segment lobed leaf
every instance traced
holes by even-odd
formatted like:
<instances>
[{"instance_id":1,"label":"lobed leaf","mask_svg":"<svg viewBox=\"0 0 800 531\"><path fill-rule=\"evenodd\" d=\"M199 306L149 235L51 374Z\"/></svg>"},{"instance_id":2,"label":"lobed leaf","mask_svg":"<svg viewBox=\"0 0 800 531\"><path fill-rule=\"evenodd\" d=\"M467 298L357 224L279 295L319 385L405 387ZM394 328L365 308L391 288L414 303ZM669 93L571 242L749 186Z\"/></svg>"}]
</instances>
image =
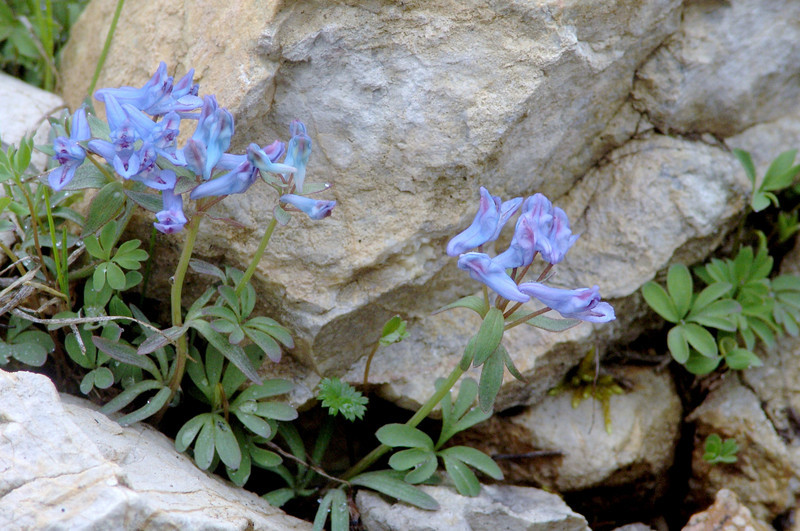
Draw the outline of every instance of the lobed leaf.
<instances>
[{"instance_id":1,"label":"lobed leaf","mask_svg":"<svg viewBox=\"0 0 800 531\"><path fill-rule=\"evenodd\" d=\"M381 443L391 447L403 447L420 448L428 450L433 450L434 445L432 440L427 434L416 428L402 424L387 424L378 429L375 435Z\"/></svg>"},{"instance_id":2,"label":"lobed leaf","mask_svg":"<svg viewBox=\"0 0 800 531\"><path fill-rule=\"evenodd\" d=\"M388 471L378 471L359 474L350 480L351 484L365 487L426 510L435 510L439 509L439 504L431 496L417 488L395 477Z\"/></svg>"},{"instance_id":3,"label":"lobed leaf","mask_svg":"<svg viewBox=\"0 0 800 531\"><path fill-rule=\"evenodd\" d=\"M668 321L676 324L682 316L679 315L675 304L665 290L658 284L650 280L642 286L641 291L645 300L651 308L663 318Z\"/></svg>"}]
</instances>

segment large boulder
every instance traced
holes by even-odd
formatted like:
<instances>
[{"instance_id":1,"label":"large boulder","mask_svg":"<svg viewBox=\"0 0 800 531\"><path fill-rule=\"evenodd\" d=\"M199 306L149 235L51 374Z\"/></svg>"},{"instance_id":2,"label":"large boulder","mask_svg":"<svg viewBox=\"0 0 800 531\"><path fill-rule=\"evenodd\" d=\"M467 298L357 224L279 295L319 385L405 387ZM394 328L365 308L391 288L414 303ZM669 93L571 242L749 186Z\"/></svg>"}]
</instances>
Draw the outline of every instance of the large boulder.
<instances>
[{"instance_id":1,"label":"large boulder","mask_svg":"<svg viewBox=\"0 0 800 531\"><path fill-rule=\"evenodd\" d=\"M643 313L637 288L675 260L692 262L704 259L745 204L748 183L724 145L697 136L665 137L647 121L651 106L640 93L647 73L656 70L666 42L694 45L686 25L699 16L718 33L724 33L728 19L705 14L727 6L702 3L706 12L674 0L500 2L478 6L443 1L372 4L254 2L165 4L156 0L145 0L126 6L98 86L141 85L162 59L179 75L194 66L203 93L212 93L236 115L235 150L284 136L291 119L305 119L315 146L308 179L336 183L331 193L340 202L332 217L319 224L298 220L275 236L255 278L261 309L290 326L297 336L294 360L277 371L302 377L306 399L320 376L334 374L360 382L364 355L371 350L386 319L397 313L410 318L411 340L379 351L371 379L383 395L413 406L426 397L434 379L453 367L475 324L461 313L427 319L428 312L478 288L443 252L447 240L465 227L475 212L479 184L505 198L542 191L567 211L581 236L555 280L562 286L596 285L618 305L618 323L602 327L602 339L630 339L642 326L635 323ZM598 338L592 326L585 325L561 336L515 328L508 338L511 353L525 377L537 376L529 386L506 382L498 407L534 401L584 354L583 343ZM196 247L203 258L244 266L262 234L275 199L259 186L244 195L228 197L214 215L236 219L244 228L209 222ZM74 106L82 100L114 8L110 0L93 0L85 10L63 55L64 96ZM715 72L746 58L764 71L793 75L782 52L715 56ZM165 287L180 238L164 237L157 242L161 285ZM735 131L790 110L789 97L775 101L761 113L756 105ZM782 42L768 33L771 18L754 17L748 26L732 25L737 32L762 35L765 50ZM654 85L667 94L679 89L681 80L669 78ZM734 83L714 88L720 97L739 92ZM731 2L749 7L755 0Z\"/></svg>"}]
</instances>

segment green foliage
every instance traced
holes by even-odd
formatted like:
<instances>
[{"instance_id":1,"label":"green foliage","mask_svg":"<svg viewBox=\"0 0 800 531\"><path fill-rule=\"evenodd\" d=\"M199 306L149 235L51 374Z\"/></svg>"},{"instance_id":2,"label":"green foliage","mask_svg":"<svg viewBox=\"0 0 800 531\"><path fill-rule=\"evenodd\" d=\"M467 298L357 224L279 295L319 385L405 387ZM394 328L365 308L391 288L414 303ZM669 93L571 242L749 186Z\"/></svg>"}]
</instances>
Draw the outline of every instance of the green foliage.
<instances>
[{"instance_id":1,"label":"green foliage","mask_svg":"<svg viewBox=\"0 0 800 531\"><path fill-rule=\"evenodd\" d=\"M366 411L366 406L368 402L368 398L364 396L350 385L337 378L323 378L319 384L318 397L324 407L328 408L330 416L335 416L340 414L350 421L358 419L362 419Z\"/></svg>"},{"instance_id":2,"label":"green foliage","mask_svg":"<svg viewBox=\"0 0 800 531\"><path fill-rule=\"evenodd\" d=\"M390 467L396 471L405 471L403 478L406 483L413 485L428 482L437 470L440 458L447 473L453 481L459 493L469 496L476 496L480 490L480 484L471 467L495 479L502 479L503 475L499 468L490 457L475 449L463 446L455 446L443 449L443 445L457 433L489 418L492 413L472 406L479 392L478 384L469 378L462 381L457 399L453 403L449 390L440 404L442 408L442 427L439 438L435 444L429 436L417 428L400 424L388 424L377 430L376 435L382 444L395 448L406 448L393 454L389 461ZM437 383L438 388L445 383L440 379Z\"/></svg>"},{"instance_id":3,"label":"green foliage","mask_svg":"<svg viewBox=\"0 0 800 531\"><path fill-rule=\"evenodd\" d=\"M380 346L387 346L401 341L408 337L408 333L406 330L406 321L399 316L395 316L385 324L379 342Z\"/></svg>"},{"instance_id":4,"label":"green foliage","mask_svg":"<svg viewBox=\"0 0 800 531\"><path fill-rule=\"evenodd\" d=\"M0 67L7 72L31 84L49 90L54 89L56 74L56 59L68 36L68 31L89 0L49 0L44 4L27 0L8 0L0 5Z\"/></svg>"},{"instance_id":5,"label":"green foliage","mask_svg":"<svg viewBox=\"0 0 800 531\"><path fill-rule=\"evenodd\" d=\"M766 208L772 203L775 207L779 207L779 202L775 192L787 188L793 184L795 178L800 172L800 165L793 165L798 150L792 150L784 152L774 159L762 179L757 178L754 165L751 156L748 152L738 149L732 151L742 164L752 187L751 207L754 212L760 212Z\"/></svg>"},{"instance_id":6,"label":"green foliage","mask_svg":"<svg viewBox=\"0 0 800 531\"><path fill-rule=\"evenodd\" d=\"M123 269L137 270L141 267L141 263L149 258L147 252L139 248L140 240L136 239L125 241L114 253L113 249L119 236L117 222L112 220L104 226L100 232L99 238L90 234L84 240L87 251L92 257L102 260L96 267L93 276L93 283L96 288L102 289L107 281L114 290L125 290L135 286L143 278L138 274L127 277Z\"/></svg>"},{"instance_id":7,"label":"green foliage","mask_svg":"<svg viewBox=\"0 0 800 531\"><path fill-rule=\"evenodd\" d=\"M205 470L215 467L220 461L225 465L229 478L238 485L243 485L249 478L252 465L269 468L279 465L282 460L277 454L261 447L275 436L278 429L277 422L297 419L297 411L286 403L268 399L285 394L293 388L293 384L285 380L273 379L241 389L248 379L234 363L226 363L222 354L210 344L203 356L194 356L187 366L187 372L197 391L197 397L209 407L209 411L198 415L186 422L176 435L175 442L176 449L181 452L186 451L194 442L193 455L198 467ZM257 347L251 345L244 349L253 364L258 364L261 355Z\"/></svg>"},{"instance_id":8,"label":"green foliage","mask_svg":"<svg viewBox=\"0 0 800 531\"><path fill-rule=\"evenodd\" d=\"M556 395L565 391L572 390L572 408L577 408L582 401L591 397L601 404L604 418L605 430L610 435L612 431L610 408L610 400L612 396L624 394L624 391L617 381L610 374L600 374L595 366L595 349L592 348L573 371L570 371L561 383L549 391L549 395Z\"/></svg>"},{"instance_id":9,"label":"green foliage","mask_svg":"<svg viewBox=\"0 0 800 531\"><path fill-rule=\"evenodd\" d=\"M54 350L55 346L49 334L40 330L30 329L32 323L13 315L9 322L9 326L5 340L0 340L0 366L5 366L12 358L24 364L38 367L44 365L48 354Z\"/></svg>"},{"instance_id":10,"label":"green foliage","mask_svg":"<svg viewBox=\"0 0 800 531\"><path fill-rule=\"evenodd\" d=\"M739 449L737 442L732 438L727 439L723 442L720 436L714 433L709 435L705 441L705 451L703 455L703 459L710 464L726 463L727 464L734 463L738 460L736 455Z\"/></svg>"}]
</instances>

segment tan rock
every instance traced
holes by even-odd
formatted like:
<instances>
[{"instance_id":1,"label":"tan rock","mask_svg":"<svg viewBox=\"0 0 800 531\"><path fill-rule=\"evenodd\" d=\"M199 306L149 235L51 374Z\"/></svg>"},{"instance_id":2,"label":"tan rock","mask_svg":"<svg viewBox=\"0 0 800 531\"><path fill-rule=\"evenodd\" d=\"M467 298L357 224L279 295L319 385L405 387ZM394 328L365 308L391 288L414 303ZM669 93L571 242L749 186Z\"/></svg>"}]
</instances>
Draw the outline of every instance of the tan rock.
<instances>
[{"instance_id":1,"label":"tan rock","mask_svg":"<svg viewBox=\"0 0 800 531\"><path fill-rule=\"evenodd\" d=\"M690 498L696 503L707 503L721 487L732 490L757 518L769 521L794 506L800 485L797 465L762 408L760 399L754 392L740 383L735 373L728 373L722 385L712 391L701 405L686 418L696 424L696 431L692 464L692 478L690 482ZM736 463L711 465L702 458L706 436L716 432L722 439L734 438L740 447Z\"/></svg>"},{"instance_id":2,"label":"tan rock","mask_svg":"<svg viewBox=\"0 0 800 531\"><path fill-rule=\"evenodd\" d=\"M794 80L800 73L800 50L794 45L800 37L800 4L791 0L733 0L724 2L685 2L680 28L651 57L637 72L633 94L636 109L646 114L653 123L665 132L694 133L708 132L724 137L733 135L752 125L776 119L799 107L800 88Z\"/></svg>"},{"instance_id":3,"label":"tan rock","mask_svg":"<svg viewBox=\"0 0 800 531\"><path fill-rule=\"evenodd\" d=\"M771 531L772 527L754 517L748 508L741 504L735 493L727 489L722 489L717 492L714 503L705 510L692 516L682 531Z\"/></svg>"}]
</instances>

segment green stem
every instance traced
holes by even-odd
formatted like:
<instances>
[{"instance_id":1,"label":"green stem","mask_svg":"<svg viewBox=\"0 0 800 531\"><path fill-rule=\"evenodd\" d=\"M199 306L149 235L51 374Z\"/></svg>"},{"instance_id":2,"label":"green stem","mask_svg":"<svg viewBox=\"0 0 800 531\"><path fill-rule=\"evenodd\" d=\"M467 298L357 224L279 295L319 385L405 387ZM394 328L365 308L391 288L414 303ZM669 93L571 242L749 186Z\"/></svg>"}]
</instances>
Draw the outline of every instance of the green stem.
<instances>
[{"instance_id":1,"label":"green stem","mask_svg":"<svg viewBox=\"0 0 800 531\"><path fill-rule=\"evenodd\" d=\"M101 71L105 62L122 9L124 4L124 0L118 0L115 12L113 16L111 24L99 59L88 91L90 97L93 93Z\"/></svg>"},{"instance_id":2,"label":"green stem","mask_svg":"<svg viewBox=\"0 0 800 531\"><path fill-rule=\"evenodd\" d=\"M198 233L202 214L198 211L192 218L188 225L183 248L172 282L171 295L171 315L173 327L178 327L182 325L181 297L183 284ZM170 388L173 396L179 387L185 370L186 360L188 353L188 345L186 333L178 338L176 350L176 367L170 382Z\"/></svg>"},{"instance_id":3,"label":"green stem","mask_svg":"<svg viewBox=\"0 0 800 531\"><path fill-rule=\"evenodd\" d=\"M458 364L452 371L444 383L422 406L406 424L407 426L416 427L422 420L428 416L435 407L445 396L451 389L463 374L464 372ZM392 448L382 444L376 448L342 475L342 479L347 480L351 479L358 474L364 471L388 451Z\"/></svg>"},{"instance_id":4,"label":"green stem","mask_svg":"<svg viewBox=\"0 0 800 531\"><path fill-rule=\"evenodd\" d=\"M261 241L253 257L249 266L237 284L235 290L237 298L241 293L254 273L264 253L268 243L274 230L277 225L277 220L273 217L269 224Z\"/></svg>"},{"instance_id":5,"label":"green stem","mask_svg":"<svg viewBox=\"0 0 800 531\"><path fill-rule=\"evenodd\" d=\"M30 215L31 228L34 241L34 245L38 256L40 265L45 278L48 282L52 282L52 279L49 270L46 266L43 255L39 239L37 217L37 212L35 208L28 189L23 184L19 176L15 174L15 180L26 201Z\"/></svg>"},{"instance_id":6,"label":"green stem","mask_svg":"<svg viewBox=\"0 0 800 531\"><path fill-rule=\"evenodd\" d=\"M69 291L67 288L68 284L66 280L67 272L62 269L62 262L56 237L55 227L50 200L49 188L45 185L43 188L44 200L50 234L54 262L56 270L57 283L67 302L67 308L70 308L69 299ZM67 253L67 248L61 249L61 254Z\"/></svg>"}]
</instances>

